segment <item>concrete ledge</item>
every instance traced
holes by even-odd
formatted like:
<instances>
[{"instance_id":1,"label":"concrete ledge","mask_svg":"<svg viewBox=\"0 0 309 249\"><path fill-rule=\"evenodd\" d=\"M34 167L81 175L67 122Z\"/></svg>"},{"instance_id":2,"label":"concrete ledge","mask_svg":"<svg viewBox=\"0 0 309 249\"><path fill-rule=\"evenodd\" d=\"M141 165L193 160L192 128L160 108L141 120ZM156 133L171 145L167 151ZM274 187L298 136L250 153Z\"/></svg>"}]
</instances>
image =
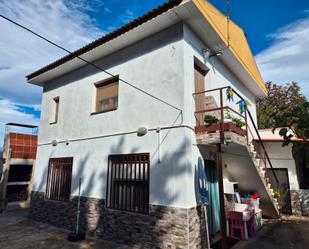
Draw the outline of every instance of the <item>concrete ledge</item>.
<instances>
[{"instance_id":1,"label":"concrete ledge","mask_svg":"<svg viewBox=\"0 0 309 249\"><path fill-rule=\"evenodd\" d=\"M23 159L11 158L10 161L10 165L33 165L35 160L33 159Z\"/></svg>"}]
</instances>

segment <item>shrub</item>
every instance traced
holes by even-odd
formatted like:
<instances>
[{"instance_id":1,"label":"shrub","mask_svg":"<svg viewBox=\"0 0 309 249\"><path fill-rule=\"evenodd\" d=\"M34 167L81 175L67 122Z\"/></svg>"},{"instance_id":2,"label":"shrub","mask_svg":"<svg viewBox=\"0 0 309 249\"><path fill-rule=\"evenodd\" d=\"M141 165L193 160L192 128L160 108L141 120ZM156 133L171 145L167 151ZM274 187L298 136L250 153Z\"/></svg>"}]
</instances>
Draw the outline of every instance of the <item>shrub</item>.
<instances>
[{"instance_id":1,"label":"shrub","mask_svg":"<svg viewBox=\"0 0 309 249\"><path fill-rule=\"evenodd\" d=\"M227 119L231 119L234 124L238 127L240 128L244 126L246 124L242 119L232 116L228 111L225 115L226 120Z\"/></svg>"},{"instance_id":2,"label":"shrub","mask_svg":"<svg viewBox=\"0 0 309 249\"><path fill-rule=\"evenodd\" d=\"M234 118L232 119L233 123L235 123L236 126L240 128L244 126L246 123L242 120L238 118Z\"/></svg>"},{"instance_id":3,"label":"shrub","mask_svg":"<svg viewBox=\"0 0 309 249\"><path fill-rule=\"evenodd\" d=\"M207 124L211 124L218 123L219 119L214 116L210 115L205 115L204 120L205 123Z\"/></svg>"}]
</instances>

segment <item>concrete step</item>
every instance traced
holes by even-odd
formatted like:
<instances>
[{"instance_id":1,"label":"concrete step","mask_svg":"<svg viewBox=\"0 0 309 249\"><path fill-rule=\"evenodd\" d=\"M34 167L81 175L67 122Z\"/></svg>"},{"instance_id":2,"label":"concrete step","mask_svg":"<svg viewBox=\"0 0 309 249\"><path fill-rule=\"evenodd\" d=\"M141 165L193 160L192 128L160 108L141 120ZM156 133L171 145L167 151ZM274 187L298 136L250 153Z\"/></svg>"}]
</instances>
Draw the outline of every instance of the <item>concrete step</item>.
<instances>
[{"instance_id":1,"label":"concrete step","mask_svg":"<svg viewBox=\"0 0 309 249\"><path fill-rule=\"evenodd\" d=\"M260 164L261 160L259 158L255 158L254 161L254 162L256 166L260 166Z\"/></svg>"},{"instance_id":2,"label":"concrete step","mask_svg":"<svg viewBox=\"0 0 309 249\"><path fill-rule=\"evenodd\" d=\"M30 207L30 201L23 201L19 202L9 202L6 207L5 210L5 212L11 212L20 210L29 209Z\"/></svg>"},{"instance_id":3,"label":"concrete step","mask_svg":"<svg viewBox=\"0 0 309 249\"><path fill-rule=\"evenodd\" d=\"M255 151L251 151L250 153L251 157L255 159L256 157L257 159L257 152Z\"/></svg>"}]
</instances>

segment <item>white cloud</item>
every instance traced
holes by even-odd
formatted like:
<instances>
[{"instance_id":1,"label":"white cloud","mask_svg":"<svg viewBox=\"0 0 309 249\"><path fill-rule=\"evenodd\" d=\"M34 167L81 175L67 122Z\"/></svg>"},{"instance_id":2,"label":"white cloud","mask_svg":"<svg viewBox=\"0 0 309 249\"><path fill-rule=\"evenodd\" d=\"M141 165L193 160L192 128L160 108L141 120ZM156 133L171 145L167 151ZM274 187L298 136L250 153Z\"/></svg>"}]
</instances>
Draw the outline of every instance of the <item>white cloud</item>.
<instances>
[{"instance_id":1,"label":"white cloud","mask_svg":"<svg viewBox=\"0 0 309 249\"><path fill-rule=\"evenodd\" d=\"M302 88L302 91L309 100L309 45L309 17L298 21L278 30L276 33L270 35L270 38L274 39L273 43L271 46L264 50L255 57L265 81L272 81L279 84L295 81L299 83Z\"/></svg>"},{"instance_id":2,"label":"white cloud","mask_svg":"<svg viewBox=\"0 0 309 249\"><path fill-rule=\"evenodd\" d=\"M94 22L84 10L91 11L92 6L88 5L88 0L80 0L72 2L64 0L44 0L10 1L0 0L1 15L2 14L30 28L57 43L71 50L77 49L92 40L99 37L102 33L96 26ZM41 40L31 34L0 18L0 31L1 35L0 44L0 97L11 100L15 103L33 105L39 105L41 100L41 88L26 84L25 75L26 75L64 55L65 53Z\"/></svg>"},{"instance_id":3,"label":"white cloud","mask_svg":"<svg viewBox=\"0 0 309 249\"><path fill-rule=\"evenodd\" d=\"M12 102L6 99L0 99L0 149L1 149L3 141L5 128L5 124L9 122L12 122L25 124L38 125L39 121L39 119L33 115L32 114L28 114L24 112L17 106Z\"/></svg>"}]
</instances>

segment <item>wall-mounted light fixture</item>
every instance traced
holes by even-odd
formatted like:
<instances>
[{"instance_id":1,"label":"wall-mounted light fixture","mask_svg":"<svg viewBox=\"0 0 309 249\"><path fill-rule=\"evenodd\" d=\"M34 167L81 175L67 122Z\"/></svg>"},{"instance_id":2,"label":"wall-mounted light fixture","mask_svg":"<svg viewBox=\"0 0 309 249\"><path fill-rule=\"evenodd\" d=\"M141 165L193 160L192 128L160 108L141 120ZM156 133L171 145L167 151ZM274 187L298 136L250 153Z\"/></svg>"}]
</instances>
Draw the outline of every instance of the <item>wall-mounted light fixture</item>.
<instances>
[{"instance_id":1,"label":"wall-mounted light fixture","mask_svg":"<svg viewBox=\"0 0 309 249\"><path fill-rule=\"evenodd\" d=\"M52 143L52 146L57 146L58 142L57 140L54 140L50 143Z\"/></svg>"},{"instance_id":2,"label":"wall-mounted light fixture","mask_svg":"<svg viewBox=\"0 0 309 249\"><path fill-rule=\"evenodd\" d=\"M221 56L223 53L219 51L217 52L213 52L210 54L209 54L208 58L214 57L217 56Z\"/></svg>"},{"instance_id":3,"label":"wall-mounted light fixture","mask_svg":"<svg viewBox=\"0 0 309 249\"><path fill-rule=\"evenodd\" d=\"M137 136L141 137L142 136L146 135L148 133L148 129L145 127L142 127L138 128L137 132Z\"/></svg>"},{"instance_id":4,"label":"wall-mounted light fixture","mask_svg":"<svg viewBox=\"0 0 309 249\"><path fill-rule=\"evenodd\" d=\"M209 49L203 49L202 51L205 58L209 58L217 56L221 56L223 53L220 51L213 51Z\"/></svg>"}]
</instances>

